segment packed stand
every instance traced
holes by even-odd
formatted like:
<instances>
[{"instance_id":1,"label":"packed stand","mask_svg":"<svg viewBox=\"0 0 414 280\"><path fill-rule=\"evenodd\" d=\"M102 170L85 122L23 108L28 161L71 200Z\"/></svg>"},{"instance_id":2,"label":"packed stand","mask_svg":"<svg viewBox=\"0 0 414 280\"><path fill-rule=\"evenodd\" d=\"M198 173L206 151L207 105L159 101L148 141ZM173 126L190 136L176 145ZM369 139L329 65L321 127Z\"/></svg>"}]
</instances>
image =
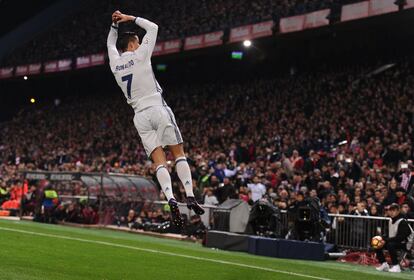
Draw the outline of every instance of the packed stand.
<instances>
[{"instance_id":1,"label":"packed stand","mask_svg":"<svg viewBox=\"0 0 414 280\"><path fill-rule=\"evenodd\" d=\"M195 193L198 200L208 205L217 205L229 198L240 198L251 204L266 197L279 209L289 209L304 197L318 197L329 213L382 216L387 205L398 203L408 218L414 218L412 144L412 126L410 113L413 109L414 80L412 64L405 63L372 78L360 79L368 69L362 67L336 71L323 71L236 83L214 83L182 86L170 89L166 99L174 111L183 134L193 174ZM0 158L1 158L0 200L4 209L17 209L22 195L18 190L23 183L16 172L21 169L54 171L115 172L147 176L155 179L154 168L148 161L132 122L132 114L120 95L119 98L86 98L66 101L57 106L19 113L13 120L1 126ZM172 174L175 196L181 201L185 201L185 193L174 171L174 166L170 164L169 169ZM125 207L118 220L124 222L130 209L140 213L139 207ZM65 211L72 207L83 211L81 203L73 206L66 205ZM170 154L168 160L174 161ZM145 218L152 219L153 214Z\"/></svg>"},{"instance_id":2,"label":"packed stand","mask_svg":"<svg viewBox=\"0 0 414 280\"><path fill-rule=\"evenodd\" d=\"M71 58L75 56L94 54L105 50L106 39L110 16L112 12L118 9L124 12L148 18L160 26L158 40L164 40L182 38L214 31L223 30L245 24L249 24L272 19L276 21L282 17L309 12L326 8L337 8L344 4L358 2L358 0L257 0L253 1L247 0L201 0L193 1L189 0L117 1L103 1L91 0L85 10L59 24L46 33L38 37L15 51L0 64L13 66L22 64L43 62L59 58ZM127 29L138 29L130 24Z\"/></svg>"}]
</instances>

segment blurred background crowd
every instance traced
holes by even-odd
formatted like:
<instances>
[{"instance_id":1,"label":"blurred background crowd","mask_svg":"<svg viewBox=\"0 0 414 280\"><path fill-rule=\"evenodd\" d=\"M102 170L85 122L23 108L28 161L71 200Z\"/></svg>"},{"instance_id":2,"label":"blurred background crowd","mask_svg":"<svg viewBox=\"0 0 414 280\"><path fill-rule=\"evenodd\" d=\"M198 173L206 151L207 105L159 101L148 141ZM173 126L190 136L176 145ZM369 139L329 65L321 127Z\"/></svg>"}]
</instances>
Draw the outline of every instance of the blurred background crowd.
<instances>
[{"instance_id":1,"label":"blurred background crowd","mask_svg":"<svg viewBox=\"0 0 414 280\"><path fill-rule=\"evenodd\" d=\"M413 63L408 59L383 72L372 76L366 75L372 67L364 66L329 69L268 78L257 78L249 82L189 84L170 88L165 98L174 111L185 142L185 148L192 172L194 188L197 200L208 205L217 205L230 198L239 198L251 204L263 198L269 200L280 209L287 209L304 197L318 197L328 213L382 216L387 205L398 203L409 218L414 218L412 143L413 127L412 120L414 81ZM140 175L155 178L153 165L148 161L132 122L133 113L121 97L108 96L100 99L89 97L73 98L43 108L22 110L14 119L1 125L0 164L0 202L13 195L13 187L23 184L16 171L23 169L57 171L110 172ZM185 201L185 193L175 173L173 159L169 154L169 167L174 184L174 193L179 201ZM154 213L134 208L140 218L164 217L162 212ZM83 195L80 186L69 189L67 195ZM131 208L127 207L120 216L120 222L124 222Z\"/></svg>"}]
</instances>

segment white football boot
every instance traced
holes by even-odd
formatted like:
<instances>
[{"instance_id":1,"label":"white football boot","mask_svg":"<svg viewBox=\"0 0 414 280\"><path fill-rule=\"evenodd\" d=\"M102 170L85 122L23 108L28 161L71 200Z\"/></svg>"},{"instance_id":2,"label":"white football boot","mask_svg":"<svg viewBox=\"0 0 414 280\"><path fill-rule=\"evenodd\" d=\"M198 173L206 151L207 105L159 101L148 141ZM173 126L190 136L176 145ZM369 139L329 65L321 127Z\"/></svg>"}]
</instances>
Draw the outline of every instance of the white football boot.
<instances>
[{"instance_id":1,"label":"white football boot","mask_svg":"<svg viewBox=\"0 0 414 280\"><path fill-rule=\"evenodd\" d=\"M379 271L385 271L385 272L389 271L389 266L387 262L382 263L379 267L376 267L376 270Z\"/></svg>"},{"instance_id":2,"label":"white football boot","mask_svg":"<svg viewBox=\"0 0 414 280\"><path fill-rule=\"evenodd\" d=\"M398 265L394 265L387 271L394 273L400 273L401 271L400 265L396 264Z\"/></svg>"}]
</instances>

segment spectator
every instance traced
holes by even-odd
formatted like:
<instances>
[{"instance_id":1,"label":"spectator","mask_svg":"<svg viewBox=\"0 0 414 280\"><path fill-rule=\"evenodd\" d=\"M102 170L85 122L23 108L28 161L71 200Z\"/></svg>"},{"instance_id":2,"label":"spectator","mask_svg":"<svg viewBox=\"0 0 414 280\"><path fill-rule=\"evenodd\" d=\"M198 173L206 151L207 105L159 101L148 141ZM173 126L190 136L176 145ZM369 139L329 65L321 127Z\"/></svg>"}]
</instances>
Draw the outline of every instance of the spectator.
<instances>
[{"instance_id":1,"label":"spectator","mask_svg":"<svg viewBox=\"0 0 414 280\"><path fill-rule=\"evenodd\" d=\"M410 193L414 183L414 176L412 176L412 172L411 167L407 164L402 164L401 173L400 178L399 176L400 182L400 187L404 189L407 193Z\"/></svg>"},{"instance_id":2,"label":"spectator","mask_svg":"<svg viewBox=\"0 0 414 280\"><path fill-rule=\"evenodd\" d=\"M129 227L130 228L132 228L136 222L137 217L135 211L132 209L130 209L126 218L124 219L123 224Z\"/></svg>"},{"instance_id":3,"label":"spectator","mask_svg":"<svg viewBox=\"0 0 414 280\"><path fill-rule=\"evenodd\" d=\"M250 199L247 187L241 186L240 185L239 192L239 199L244 200L242 201L248 202Z\"/></svg>"},{"instance_id":4,"label":"spectator","mask_svg":"<svg viewBox=\"0 0 414 280\"><path fill-rule=\"evenodd\" d=\"M376 204L372 204L369 209L369 212L368 216L380 216L380 214L378 210L378 208Z\"/></svg>"},{"instance_id":5,"label":"spectator","mask_svg":"<svg viewBox=\"0 0 414 280\"><path fill-rule=\"evenodd\" d=\"M361 202L359 202L356 207L352 212L351 214L353 215L362 216L369 216L369 213L366 208L365 203Z\"/></svg>"},{"instance_id":6,"label":"spectator","mask_svg":"<svg viewBox=\"0 0 414 280\"><path fill-rule=\"evenodd\" d=\"M76 223L82 223L79 206L75 203L70 203L66 208L63 220L67 222Z\"/></svg>"},{"instance_id":7,"label":"spectator","mask_svg":"<svg viewBox=\"0 0 414 280\"><path fill-rule=\"evenodd\" d=\"M396 198L395 202L399 205L401 206L406 200L407 196L406 198L406 190L404 188L400 187L396 189Z\"/></svg>"},{"instance_id":8,"label":"spectator","mask_svg":"<svg viewBox=\"0 0 414 280\"><path fill-rule=\"evenodd\" d=\"M266 187L261 183L260 183L258 175L253 178L253 183L248 184L248 189L251 194L251 199L253 202L253 203L261 199L266 193Z\"/></svg>"},{"instance_id":9,"label":"spectator","mask_svg":"<svg viewBox=\"0 0 414 280\"><path fill-rule=\"evenodd\" d=\"M204 198L204 204L207 205L211 205L215 206L219 204L219 201L218 201L216 196L213 193L213 189L209 187Z\"/></svg>"},{"instance_id":10,"label":"spectator","mask_svg":"<svg viewBox=\"0 0 414 280\"><path fill-rule=\"evenodd\" d=\"M300 156L298 151L296 150L294 150L290 159L292 165L295 170L302 170L302 169L304 165L304 161L302 157Z\"/></svg>"},{"instance_id":11,"label":"spectator","mask_svg":"<svg viewBox=\"0 0 414 280\"><path fill-rule=\"evenodd\" d=\"M36 186L32 185L31 187L30 185L29 191L24 195L23 206L23 211L30 216L34 214L37 203L38 198L37 195L37 190Z\"/></svg>"},{"instance_id":12,"label":"spectator","mask_svg":"<svg viewBox=\"0 0 414 280\"><path fill-rule=\"evenodd\" d=\"M233 185L228 177L224 177L222 185L216 190L216 193L219 203L220 204L227 200L228 199L233 198L237 198L234 185Z\"/></svg>"},{"instance_id":13,"label":"spectator","mask_svg":"<svg viewBox=\"0 0 414 280\"><path fill-rule=\"evenodd\" d=\"M401 214L404 218L409 219L414 219L414 212L412 208L411 208L409 203L407 202L403 202L401 206Z\"/></svg>"}]
</instances>

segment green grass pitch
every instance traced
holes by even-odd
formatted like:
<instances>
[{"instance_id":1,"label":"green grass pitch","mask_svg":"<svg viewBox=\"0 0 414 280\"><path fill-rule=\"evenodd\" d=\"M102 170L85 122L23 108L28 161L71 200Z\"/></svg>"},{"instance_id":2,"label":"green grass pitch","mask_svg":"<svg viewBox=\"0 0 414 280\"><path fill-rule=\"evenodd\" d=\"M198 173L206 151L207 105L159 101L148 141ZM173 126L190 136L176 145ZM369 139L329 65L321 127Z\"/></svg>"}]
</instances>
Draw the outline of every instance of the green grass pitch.
<instances>
[{"instance_id":1,"label":"green grass pitch","mask_svg":"<svg viewBox=\"0 0 414 280\"><path fill-rule=\"evenodd\" d=\"M267 279L336 279L366 280L389 279L414 279L414 274L409 272L399 274L379 273L372 267L344 264L330 261L324 262L314 262L261 257L247 254L208 249L193 243L168 240L139 235L105 230L83 229L60 226L23 222L0 220L0 280L29 280L98 279L102 280L107 279L195 279L199 280L210 279L216 280L227 279L241 280L250 279L258 280Z\"/></svg>"}]
</instances>

